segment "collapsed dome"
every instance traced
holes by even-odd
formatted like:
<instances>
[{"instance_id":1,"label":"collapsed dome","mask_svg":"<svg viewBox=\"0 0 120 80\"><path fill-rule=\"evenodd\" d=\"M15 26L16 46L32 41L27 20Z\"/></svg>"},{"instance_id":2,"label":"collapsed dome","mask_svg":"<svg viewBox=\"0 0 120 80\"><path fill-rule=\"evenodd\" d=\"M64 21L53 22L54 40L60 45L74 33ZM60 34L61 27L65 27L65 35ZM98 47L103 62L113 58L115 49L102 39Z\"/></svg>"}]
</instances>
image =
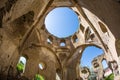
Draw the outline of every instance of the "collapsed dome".
<instances>
[{"instance_id":1,"label":"collapsed dome","mask_svg":"<svg viewBox=\"0 0 120 80\"><path fill-rule=\"evenodd\" d=\"M48 31L50 33L55 36L59 38L63 38L68 37L72 35L78 30L79 26L79 22L78 15L71 9L67 7L58 7L60 8L56 8L49 12L45 19L45 24L46 28Z\"/></svg>"}]
</instances>

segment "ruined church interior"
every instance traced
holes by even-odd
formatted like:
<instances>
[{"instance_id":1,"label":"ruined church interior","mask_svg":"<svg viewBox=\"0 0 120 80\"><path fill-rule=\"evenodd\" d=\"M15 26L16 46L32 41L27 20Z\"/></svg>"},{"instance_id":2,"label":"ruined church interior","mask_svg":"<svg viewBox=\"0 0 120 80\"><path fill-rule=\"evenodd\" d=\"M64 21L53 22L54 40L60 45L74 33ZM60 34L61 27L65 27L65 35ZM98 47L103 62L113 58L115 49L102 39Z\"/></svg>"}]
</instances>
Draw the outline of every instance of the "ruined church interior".
<instances>
[{"instance_id":1,"label":"ruined church interior","mask_svg":"<svg viewBox=\"0 0 120 80\"><path fill-rule=\"evenodd\" d=\"M0 80L120 80L120 0L0 0ZM45 20L48 14L53 10L57 8L62 8L68 8L74 12L77 16L79 23L77 31L73 34L69 36L60 38L49 32L46 27ZM81 60L87 47L92 46L103 50L103 54L97 56L93 58L91 62L92 66L92 70L86 66L81 66ZM106 69L103 68L102 61L105 60L108 66ZM56 24L56 19L52 21ZM68 32L66 29L66 33ZM69 14L64 14L67 15ZM91 54L93 53L88 53Z\"/></svg>"}]
</instances>

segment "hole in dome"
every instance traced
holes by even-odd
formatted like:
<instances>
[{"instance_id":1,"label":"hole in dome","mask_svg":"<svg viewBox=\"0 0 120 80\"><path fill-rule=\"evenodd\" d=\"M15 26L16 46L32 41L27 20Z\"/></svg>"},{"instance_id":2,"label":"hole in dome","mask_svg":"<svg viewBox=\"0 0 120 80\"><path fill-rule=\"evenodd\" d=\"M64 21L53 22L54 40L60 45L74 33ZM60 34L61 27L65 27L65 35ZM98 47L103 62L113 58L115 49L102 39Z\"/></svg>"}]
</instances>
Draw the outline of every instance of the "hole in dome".
<instances>
[{"instance_id":1,"label":"hole in dome","mask_svg":"<svg viewBox=\"0 0 120 80\"><path fill-rule=\"evenodd\" d=\"M57 8L56 8L49 12L45 19L45 24L46 28L48 31L50 33L55 36L59 38L64 38L68 37L72 35L76 32L77 32L77 31L79 27L79 21L78 16L71 8L65 7L59 7Z\"/></svg>"}]
</instances>

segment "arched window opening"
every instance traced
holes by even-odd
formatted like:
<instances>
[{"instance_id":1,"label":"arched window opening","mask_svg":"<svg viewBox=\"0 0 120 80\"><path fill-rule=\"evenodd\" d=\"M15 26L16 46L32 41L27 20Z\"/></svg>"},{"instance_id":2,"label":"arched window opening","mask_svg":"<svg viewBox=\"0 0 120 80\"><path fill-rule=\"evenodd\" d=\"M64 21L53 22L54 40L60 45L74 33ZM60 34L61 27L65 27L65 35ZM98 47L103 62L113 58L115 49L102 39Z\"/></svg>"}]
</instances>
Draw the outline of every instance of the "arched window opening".
<instances>
[{"instance_id":1,"label":"arched window opening","mask_svg":"<svg viewBox=\"0 0 120 80\"><path fill-rule=\"evenodd\" d=\"M50 35L47 40L48 44L52 44L53 43L53 39Z\"/></svg>"},{"instance_id":2,"label":"arched window opening","mask_svg":"<svg viewBox=\"0 0 120 80\"><path fill-rule=\"evenodd\" d=\"M73 41L74 43L79 41L78 37L75 35L73 37Z\"/></svg>"},{"instance_id":3,"label":"arched window opening","mask_svg":"<svg viewBox=\"0 0 120 80\"><path fill-rule=\"evenodd\" d=\"M92 41L95 37L95 34L93 32L90 36L90 37Z\"/></svg>"},{"instance_id":4,"label":"arched window opening","mask_svg":"<svg viewBox=\"0 0 120 80\"><path fill-rule=\"evenodd\" d=\"M17 65L17 71L20 73L24 73L26 64L26 58L22 56L22 58L21 56Z\"/></svg>"},{"instance_id":5,"label":"arched window opening","mask_svg":"<svg viewBox=\"0 0 120 80\"><path fill-rule=\"evenodd\" d=\"M87 66L91 67L92 66L91 63L95 57L99 56L99 55L103 54L103 50L102 49L95 46L89 46L85 48L82 54L81 61L80 61L82 66Z\"/></svg>"},{"instance_id":6,"label":"arched window opening","mask_svg":"<svg viewBox=\"0 0 120 80\"><path fill-rule=\"evenodd\" d=\"M109 32L107 30L107 29L103 23L99 22L98 23L99 25L103 33Z\"/></svg>"},{"instance_id":7,"label":"arched window opening","mask_svg":"<svg viewBox=\"0 0 120 80\"><path fill-rule=\"evenodd\" d=\"M56 80L61 80L59 75L58 74L57 72L56 74Z\"/></svg>"},{"instance_id":8,"label":"arched window opening","mask_svg":"<svg viewBox=\"0 0 120 80\"><path fill-rule=\"evenodd\" d=\"M106 77L110 75L111 73L112 75L112 70L109 68L106 60L102 60L102 64L104 73L104 77Z\"/></svg>"},{"instance_id":9,"label":"arched window opening","mask_svg":"<svg viewBox=\"0 0 120 80\"><path fill-rule=\"evenodd\" d=\"M108 31L106 27L102 22L98 22L99 25L101 29L104 34L103 36L103 40L105 44L108 44L109 40L109 35Z\"/></svg>"},{"instance_id":10,"label":"arched window opening","mask_svg":"<svg viewBox=\"0 0 120 80\"><path fill-rule=\"evenodd\" d=\"M95 68L98 68L99 66L99 64L97 63L93 63L93 67Z\"/></svg>"},{"instance_id":11,"label":"arched window opening","mask_svg":"<svg viewBox=\"0 0 120 80\"><path fill-rule=\"evenodd\" d=\"M56 72L56 80L61 80L61 78L62 74L60 69L57 69Z\"/></svg>"},{"instance_id":12,"label":"arched window opening","mask_svg":"<svg viewBox=\"0 0 120 80\"><path fill-rule=\"evenodd\" d=\"M62 47L66 46L65 42L61 42L60 45Z\"/></svg>"},{"instance_id":13,"label":"arched window opening","mask_svg":"<svg viewBox=\"0 0 120 80\"><path fill-rule=\"evenodd\" d=\"M82 67L81 70L81 76L83 80L89 79L88 78L90 74L89 68L87 67Z\"/></svg>"},{"instance_id":14,"label":"arched window opening","mask_svg":"<svg viewBox=\"0 0 120 80\"><path fill-rule=\"evenodd\" d=\"M95 36L93 31L88 27L85 32L85 41L88 42L92 41L93 40Z\"/></svg>"},{"instance_id":15,"label":"arched window opening","mask_svg":"<svg viewBox=\"0 0 120 80\"><path fill-rule=\"evenodd\" d=\"M84 74L88 73L87 72L87 70L82 70L81 72Z\"/></svg>"},{"instance_id":16,"label":"arched window opening","mask_svg":"<svg viewBox=\"0 0 120 80\"><path fill-rule=\"evenodd\" d=\"M103 69L109 68L108 67L108 65L106 60L104 60L102 61Z\"/></svg>"},{"instance_id":17,"label":"arched window opening","mask_svg":"<svg viewBox=\"0 0 120 80\"><path fill-rule=\"evenodd\" d=\"M103 54L103 50L101 48L94 46L89 46L85 48L82 54L82 56L80 60L81 63L80 64L81 66L79 67L87 67L89 69L90 73L89 77L91 78L92 76L92 78L96 78L95 72L97 72L95 70L99 71L98 70L100 65L97 63L97 59L95 59L97 57L102 54ZM94 60L94 63L93 61ZM84 71L84 73L85 73L85 72ZM95 77L93 77L93 76L94 76Z\"/></svg>"},{"instance_id":18,"label":"arched window opening","mask_svg":"<svg viewBox=\"0 0 120 80\"><path fill-rule=\"evenodd\" d=\"M85 39L86 41L90 39L90 37L91 31L89 27L88 27L85 32Z\"/></svg>"},{"instance_id":19,"label":"arched window opening","mask_svg":"<svg viewBox=\"0 0 120 80\"><path fill-rule=\"evenodd\" d=\"M80 26L80 30L84 33L85 28L81 23Z\"/></svg>"},{"instance_id":20,"label":"arched window opening","mask_svg":"<svg viewBox=\"0 0 120 80\"><path fill-rule=\"evenodd\" d=\"M39 65L40 70L44 70L46 67L46 65L42 62L40 62Z\"/></svg>"},{"instance_id":21,"label":"arched window opening","mask_svg":"<svg viewBox=\"0 0 120 80\"><path fill-rule=\"evenodd\" d=\"M50 39L47 39L48 44L51 44L52 43Z\"/></svg>"},{"instance_id":22,"label":"arched window opening","mask_svg":"<svg viewBox=\"0 0 120 80\"><path fill-rule=\"evenodd\" d=\"M60 45L62 47L66 46L66 44L65 40L61 40Z\"/></svg>"}]
</instances>

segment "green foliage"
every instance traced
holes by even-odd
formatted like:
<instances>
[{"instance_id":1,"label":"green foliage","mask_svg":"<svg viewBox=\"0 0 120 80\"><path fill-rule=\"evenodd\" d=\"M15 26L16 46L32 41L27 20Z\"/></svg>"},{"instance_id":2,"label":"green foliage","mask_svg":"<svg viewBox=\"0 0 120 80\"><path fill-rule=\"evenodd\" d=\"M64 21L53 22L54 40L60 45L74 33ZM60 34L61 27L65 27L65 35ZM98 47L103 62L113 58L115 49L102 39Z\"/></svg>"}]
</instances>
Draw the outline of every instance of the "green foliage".
<instances>
[{"instance_id":1,"label":"green foliage","mask_svg":"<svg viewBox=\"0 0 120 80\"><path fill-rule=\"evenodd\" d=\"M17 71L22 72L23 72L24 68L24 64L21 62L17 64Z\"/></svg>"},{"instance_id":2,"label":"green foliage","mask_svg":"<svg viewBox=\"0 0 120 80\"><path fill-rule=\"evenodd\" d=\"M106 80L114 80L114 74L113 73L111 74L104 79Z\"/></svg>"},{"instance_id":3,"label":"green foliage","mask_svg":"<svg viewBox=\"0 0 120 80\"><path fill-rule=\"evenodd\" d=\"M44 80L43 76L42 76L38 74L37 75L36 73L35 78L34 80Z\"/></svg>"}]
</instances>

